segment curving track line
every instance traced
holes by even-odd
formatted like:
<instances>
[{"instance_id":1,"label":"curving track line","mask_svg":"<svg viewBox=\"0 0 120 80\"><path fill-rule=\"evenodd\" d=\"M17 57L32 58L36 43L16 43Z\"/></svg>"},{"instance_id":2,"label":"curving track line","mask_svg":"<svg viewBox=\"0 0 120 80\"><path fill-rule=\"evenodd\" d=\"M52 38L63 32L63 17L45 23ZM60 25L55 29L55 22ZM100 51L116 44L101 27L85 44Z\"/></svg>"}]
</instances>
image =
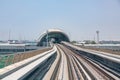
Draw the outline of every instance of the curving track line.
<instances>
[{"instance_id":1,"label":"curving track line","mask_svg":"<svg viewBox=\"0 0 120 80\"><path fill-rule=\"evenodd\" d=\"M49 77L46 73L45 79L44 77L43 80L118 80L120 79L116 76L110 74L113 74L109 72L93 61L88 58L84 56L79 54L77 51L73 50L72 50L69 48L63 45L57 44L56 46L58 50L57 53L57 57L53 64L52 65L51 69L48 72L49 75L50 73Z\"/></svg>"},{"instance_id":2,"label":"curving track line","mask_svg":"<svg viewBox=\"0 0 120 80\"><path fill-rule=\"evenodd\" d=\"M114 76L111 76L110 73L105 70L95 63L87 58L83 56L76 54L77 53L73 51L65 47L66 46L59 45L59 47L63 50L67 57L67 59L69 63L68 65L72 67L70 69L72 70L69 74L70 79L73 80L91 80L89 79L94 80L117 80L115 79L119 80L120 79ZM71 77L72 76L74 77Z\"/></svg>"}]
</instances>

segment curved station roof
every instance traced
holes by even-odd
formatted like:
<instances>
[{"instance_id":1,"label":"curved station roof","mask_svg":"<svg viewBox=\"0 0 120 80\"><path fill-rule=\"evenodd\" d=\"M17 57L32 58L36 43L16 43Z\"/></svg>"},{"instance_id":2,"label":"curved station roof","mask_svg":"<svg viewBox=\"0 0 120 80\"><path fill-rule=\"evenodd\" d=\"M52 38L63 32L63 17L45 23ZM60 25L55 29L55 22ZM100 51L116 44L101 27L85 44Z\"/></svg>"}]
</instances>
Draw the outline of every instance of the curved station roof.
<instances>
[{"instance_id":1,"label":"curved station roof","mask_svg":"<svg viewBox=\"0 0 120 80\"><path fill-rule=\"evenodd\" d=\"M39 38L38 40L38 44L36 45L41 46L46 46L48 41L50 44L50 42L57 43L61 43L59 42L64 41L69 42L70 41L68 35L67 37L67 33L66 35L62 30L58 29L50 29L48 30L43 33L42 34Z\"/></svg>"}]
</instances>

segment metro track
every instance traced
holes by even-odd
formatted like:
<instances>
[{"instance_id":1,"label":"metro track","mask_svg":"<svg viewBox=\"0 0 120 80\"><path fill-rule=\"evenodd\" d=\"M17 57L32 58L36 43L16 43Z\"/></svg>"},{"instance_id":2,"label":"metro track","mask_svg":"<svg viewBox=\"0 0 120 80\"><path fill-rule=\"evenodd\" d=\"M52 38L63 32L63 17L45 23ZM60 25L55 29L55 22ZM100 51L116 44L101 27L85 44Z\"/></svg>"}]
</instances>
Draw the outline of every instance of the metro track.
<instances>
[{"instance_id":1,"label":"metro track","mask_svg":"<svg viewBox=\"0 0 120 80\"><path fill-rule=\"evenodd\" d=\"M43 62L42 63L39 67L34 70L33 72L23 79L24 80L41 80L44 76L47 71L48 71L56 56L56 54L53 55L55 56L52 56L45 61ZM49 65L49 66L48 67L48 65Z\"/></svg>"},{"instance_id":2,"label":"metro track","mask_svg":"<svg viewBox=\"0 0 120 80\"><path fill-rule=\"evenodd\" d=\"M65 47L61 45L58 46L63 50L67 57L68 64L69 68L68 66L69 72L68 71L69 75L69 80L84 80L84 76L81 75L83 75L79 65L81 64L78 65L77 61L78 62L75 56L72 54L73 52ZM86 78L85 77L85 79L86 79ZM89 78L88 77L88 79L89 79Z\"/></svg>"},{"instance_id":3,"label":"metro track","mask_svg":"<svg viewBox=\"0 0 120 80\"><path fill-rule=\"evenodd\" d=\"M61 54L59 53L60 51L58 47L57 50L58 48L57 54L59 59L58 60L53 73L50 79L51 80L57 80L59 73L58 75L60 68L61 58Z\"/></svg>"},{"instance_id":4,"label":"metro track","mask_svg":"<svg viewBox=\"0 0 120 80\"><path fill-rule=\"evenodd\" d=\"M82 57L80 58L84 61L79 60L79 58L75 58L78 59L79 63L81 61L84 66L88 69L87 72L89 72L89 74L91 78L91 79L100 80L116 80L108 74L105 72L107 71L105 71L100 67L96 64L90 60L89 60L86 58ZM79 55L79 57L80 57L80 56ZM88 64L85 64L86 63ZM87 66L88 67L86 67L86 66ZM89 68L90 68L91 69L89 69Z\"/></svg>"},{"instance_id":5,"label":"metro track","mask_svg":"<svg viewBox=\"0 0 120 80\"><path fill-rule=\"evenodd\" d=\"M107 71L97 64L92 61L86 57L82 56L71 50L62 45L59 45L59 47L63 50L67 57L69 76L69 80L91 80L89 79L94 80L114 80L119 79L119 78L113 75L111 75L111 73Z\"/></svg>"},{"instance_id":6,"label":"metro track","mask_svg":"<svg viewBox=\"0 0 120 80\"><path fill-rule=\"evenodd\" d=\"M77 51L70 48L64 45L60 44L57 44L55 45L57 49L57 53L54 54L54 56L52 56L45 61L28 76L23 80L42 80L40 79L45 80L119 80L120 78L117 76L113 74L105 69L100 65L91 59L83 55L82 55L78 52Z\"/></svg>"},{"instance_id":7,"label":"metro track","mask_svg":"<svg viewBox=\"0 0 120 80\"><path fill-rule=\"evenodd\" d=\"M57 49L57 56L49 71L46 73L48 75L44 75L46 76L42 79L45 80L69 80L68 73L68 68L66 56L63 51L63 49L62 51L58 45L56 45Z\"/></svg>"}]
</instances>

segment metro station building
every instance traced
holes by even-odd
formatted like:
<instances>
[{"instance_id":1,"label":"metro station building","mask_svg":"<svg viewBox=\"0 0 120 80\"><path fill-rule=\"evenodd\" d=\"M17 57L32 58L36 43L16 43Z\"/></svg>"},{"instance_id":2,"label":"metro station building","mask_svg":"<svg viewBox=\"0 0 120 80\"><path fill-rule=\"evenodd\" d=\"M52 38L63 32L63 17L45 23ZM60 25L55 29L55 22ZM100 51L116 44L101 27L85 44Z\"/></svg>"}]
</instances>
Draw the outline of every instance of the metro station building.
<instances>
[{"instance_id":1,"label":"metro station building","mask_svg":"<svg viewBox=\"0 0 120 80\"><path fill-rule=\"evenodd\" d=\"M70 40L67 34L62 31L63 30L57 29L50 29L41 34L41 36L39 37L37 46L46 46L51 43L60 43L62 41L70 42Z\"/></svg>"}]
</instances>

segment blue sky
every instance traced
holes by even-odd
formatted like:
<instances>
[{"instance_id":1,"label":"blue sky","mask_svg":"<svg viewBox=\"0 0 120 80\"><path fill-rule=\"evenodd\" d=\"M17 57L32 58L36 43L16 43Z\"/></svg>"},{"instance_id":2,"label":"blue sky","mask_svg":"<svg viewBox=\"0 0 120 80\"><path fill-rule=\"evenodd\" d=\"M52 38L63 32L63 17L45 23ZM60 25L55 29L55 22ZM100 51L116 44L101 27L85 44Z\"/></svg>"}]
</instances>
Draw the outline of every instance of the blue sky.
<instances>
[{"instance_id":1,"label":"blue sky","mask_svg":"<svg viewBox=\"0 0 120 80\"><path fill-rule=\"evenodd\" d=\"M35 40L39 37L41 33L48 29L53 28L60 28L70 36L71 40L84 40L88 39L93 40L95 36L96 39L96 30L99 30L100 32L100 40L120 40L120 0L0 0L0 40L5 40L9 39L9 31L10 33L10 38L13 39L20 39Z\"/></svg>"}]
</instances>

